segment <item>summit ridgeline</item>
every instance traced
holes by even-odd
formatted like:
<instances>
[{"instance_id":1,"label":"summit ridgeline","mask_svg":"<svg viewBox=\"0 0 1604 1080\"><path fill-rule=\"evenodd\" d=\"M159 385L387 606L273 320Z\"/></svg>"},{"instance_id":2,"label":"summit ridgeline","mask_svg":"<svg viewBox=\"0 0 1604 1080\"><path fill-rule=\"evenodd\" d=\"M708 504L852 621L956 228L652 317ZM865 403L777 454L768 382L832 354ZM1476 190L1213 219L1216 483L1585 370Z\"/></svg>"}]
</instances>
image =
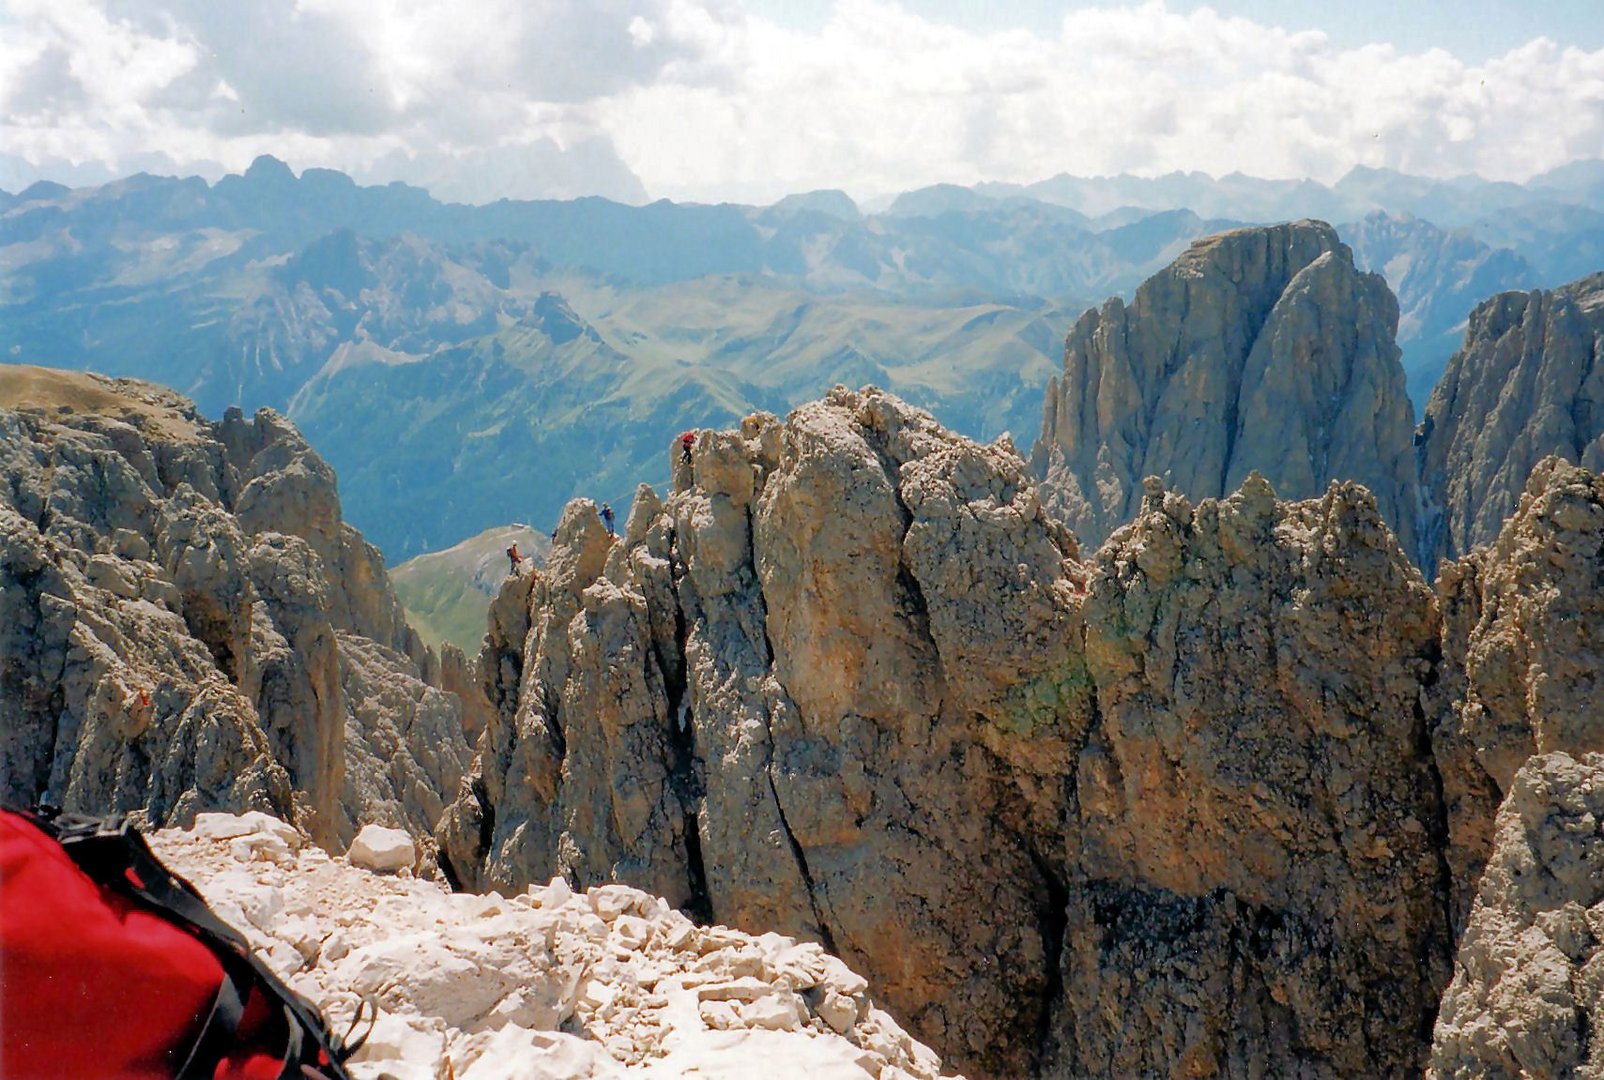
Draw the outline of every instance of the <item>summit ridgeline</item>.
<instances>
[{"instance_id":1,"label":"summit ridgeline","mask_svg":"<svg viewBox=\"0 0 1604 1080\"><path fill-rule=\"evenodd\" d=\"M485 645L474 662L437 665L404 623L377 554L341 519L331 471L276 413L206 422L183 397L145 383L13 367L0 380L0 752L6 797L184 825L206 810L267 809L338 852L365 823L397 824L425 843L413 869L503 896L561 874L576 890L621 883L645 889L703 924L814 941L865 977L889 1017L843 989L747 987L765 1006L716 1008L687 1023L785 1024L842 1034L886 1078L898 1052L935 1069L896 1024L972 1077L1144 1075L1566 1075L1592 1063L1604 890L1596 792L1604 789L1604 563L1604 479L1555 457L1539 462L1492 544L1444 564L1435 591L1423 580L1371 492L1347 481L1291 502L1255 473L1225 497L1196 500L1147 479L1129 521L1088 554L1046 508L1028 464L1007 440L977 445L883 391L837 389L782 420L765 413L670 448L674 487L664 498L644 487L617 537L586 499L567 506L543 569L511 573L493 603ZM411 976L379 987L383 1008L406 1010ZM613 998L598 990L574 1001L603 1019ZM470 764L463 712L480 732Z\"/></svg>"},{"instance_id":2,"label":"summit ridgeline","mask_svg":"<svg viewBox=\"0 0 1604 1080\"><path fill-rule=\"evenodd\" d=\"M653 891L709 920L817 940L863 973L910 1030L971 1076L1414 1074L1431 1061L1431 1030L1467 918L1496 919L1497 896L1474 897L1476 876L1496 853L1494 815L1528 755L1603 749L1593 670L1568 658L1598 653L1604 622L1592 606L1556 609L1554 596L1583 596L1597 573L1604 502L1596 476L1556 461L1539 470L1498 546L1445 570L1445 599L1428 587L1367 489L1335 482L1311 500L1284 501L1256 474L1226 498L1194 502L1154 481L1143 486L1133 522L1087 557L1043 508L1025 462L1007 442L978 446L884 392L839 389L783 420L755 414L734 431L702 434L665 500L644 488L622 536L611 538L588 501L569 504L544 574L513 576L497 598L479 671L493 710L476 766L440 825L441 864L466 885L507 890L561 873L581 887L617 880ZM1511 630L1474 612L1491 608L1570 623L1561 652L1524 652L1532 667L1505 665Z\"/></svg>"}]
</instances>

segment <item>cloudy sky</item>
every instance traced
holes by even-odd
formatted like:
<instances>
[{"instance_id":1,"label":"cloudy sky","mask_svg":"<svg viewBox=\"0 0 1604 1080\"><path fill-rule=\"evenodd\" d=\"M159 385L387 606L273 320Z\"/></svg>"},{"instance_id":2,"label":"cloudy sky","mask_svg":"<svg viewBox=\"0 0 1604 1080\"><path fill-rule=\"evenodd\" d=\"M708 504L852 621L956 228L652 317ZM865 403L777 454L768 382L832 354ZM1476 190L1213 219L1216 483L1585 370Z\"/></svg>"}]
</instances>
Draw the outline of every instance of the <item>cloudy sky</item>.
<instances>
[{"instance_id":1,"label":"cloudy sky","mask_svg":"<svg viewBox=\"0 0 1604 1080\"><path fill-rule=\"evenodd\" d=\"M862 198L936 182L1033 181L1059 173L1155 175L1177 169L1333 181L1357 163L1443 177L1468 172L1515 181L1579 158L1604 157L1604 0L1217 0L974 2L970 0L82 0L0 0L0 186L11 190L41 176L82 184L140 170L218 176L269 152L296 167L336 166L371 182L405 179L460 200L598 193L617 198L768 201L789 192L839 186Z\"/></svg>"}]
</instances>

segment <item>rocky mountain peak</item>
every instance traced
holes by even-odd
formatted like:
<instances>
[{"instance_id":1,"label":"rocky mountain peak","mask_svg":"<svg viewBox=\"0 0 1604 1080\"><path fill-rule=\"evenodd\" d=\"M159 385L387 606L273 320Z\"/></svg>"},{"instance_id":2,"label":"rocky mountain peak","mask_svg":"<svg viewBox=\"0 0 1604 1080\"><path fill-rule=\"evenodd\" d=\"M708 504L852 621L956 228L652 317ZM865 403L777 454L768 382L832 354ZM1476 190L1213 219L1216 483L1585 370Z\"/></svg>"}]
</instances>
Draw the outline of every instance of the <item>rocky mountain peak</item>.
<instances>
[{"instance_id":1,"label":"rocky mountain peak","mask_svg":"<svg viewBox=\"0 0 1604 1080\"><path fill-rule=\"evenodd\" d=\"M468 759L457 700L437 688L437 665L407 625L378 552L341 518L333 473L285 419L266 409L247 421L236 409L214 424L173 391L131 380L13 366L0 368L0 546L0 780L7 802L29 806L45 796L68 810L137 812L153 823L186 822L202 810L260 807L296 823L325 845L344 844L363 821L380 821L427 837Z\"/></svg>"},{"instance_id":2,"label":"rocky mountain peak","mask_svg":"<svg viewBox=\"0 0 1604 1080\"><path fill-rule=\"evenodd\" d=\"M731 431L699 433L690 462L673 446L674 490L665 500L643 491L621 538L608 537L588 500L568 504L543 576L512 578L493 607L491 640L479 662L497 711L483 737L480 769L442 825L442 851L457 878L503 889L559 871L575 884L630 880L721 923L804 935L877 971L884 997L919 1032L941 1031L956 1057L998 1075L1026 1071L1051 988L1049 935L1062 810L1055 795L1084 714L1086 679L1078 657L1071 538L1043 512L1024 462L1008 445L977 446L882 391L837 389L782 421L757 413ZM986 812L976 814L965 792L986 792ZM863 889L866 874L886 884L878 899ZM980 972L962 957L992 957Z\"/></svg>"},{"instance_id":3,"label":"rocky mountain peak","mask_svg":"<svg viewBox=\"0 0 1604 1080\"><path fill-rule=\"evenodd\" d=\"M590 499L568 503L543 568L524 564L501 585L476 664L453 658L450 683L473 697L479 756L469 767L461 709L395 612L377 557L341 519L332 472L276 413L206 422L183 397L144 384L16 367L0 384L0 759L9 799L52 793L71 808L134 810L157 822L189 822L208 809L267 809L337 850L367 820L403 826L427 840L418 870L497 896L455 899L404 886L443 919L465 914L559 935L581 956L613 956L605 976L536 1005L489 972L473 985L511 1021L493 1038L510 1053L564 1041L526 1035L570 1015L635 1064L702 1028L837 1031L883 1079L937 1070L900 1027L973 1076L1486 1074L1499 1068L1559 1074L1587 1058L1594 994L1597 799L1604 481L1556 458L1540 464L1495 542L1445 566L1434 592L1410 562L1376 495L1349 481L1292 502L1252 470L1229 495L1194 500L1157 475L1140 480L1132 519L1084 556L1009 441L977 445L881 390L839 388L780 419L764 412L670 448L671 491L643 490L618 536ZM295 899L295 918L255 924L268 947L298 949L312 915L296 867L333 886L327 855L303 850L291 829L259 819L172 843L213 867L227 850ZM454 1058L490 1061L490 1033L428 972L384 984L394 1013L374 1054L401 1058L424 1037ZM371 925L312 975L320 994L394 970L391 948ZM651 971L669 999L697 1006L664 1027L622 1010L608 980ZM747 998L689 997L669 934L697 944L696 986L732 976ZM1284 296L1348 271L1335 248L1288 272ZM564 1044L576 1061L603 1062L594 1046ZM400 892L349 881L352 896ZM1519 980L1541 995L1492 993ZM503 948L512 970L535 959Z\"/></svg>"},{"instance_id":4,"label":"rocky mountain peak","mask_svg":"<svg viewBox=\"0 0 1604 1080\"><path fill-rule=\"evenodd\" d=\"M1604 274L1596 274L1554 290L1500 294L1479 305L1471 315L1462 349L1454 355L1427 405L1417 447L1425 502L1421 548L1421 564L1429 568L1495 539L1505 519L1515 513L1528 477L1543 458L1551 454L1598 471L1604 464L1604 378Z\"/></svg>"},{"instance_id":5,"label":"rocky mountain peak","mask_svg":"<svg viewBox=\"0 0 1604 1080\"><path fill-rule=\"evenodd\" d=\"M1156 475L1191 498L1221 497L1258 469L1288 498L1316 496L1331 479L1357 479L1375 492L1382 514L1413 550L1416 489L1410 450L1411 415L1396 347L1397 304L1380 275L1361 273L1329 224L1304 221L1270 227L1235 230L1197 241L1170 266L1139 286L1129 306L1116 297L1080 317L1066 340L1063 374L1050 382L1032 462L1047 501L1084 542L1094 546L1139 509L1142 477Z\"/></svg>"},{"instance_id":6,"label":"rocky mountain peak","mask_svg":"<svg viewBox=\"0 0 1604 1080\"><path fill-rule=\"evenodd\" d=\"M1368 489L1336 481L1308 500L1282 501L1266 476L1249 472L1232 495L1195 502L1154 476L1141 483L1135 517L1086 557L1046 511L1025 464L1006 443L980 447L881 391L837 389L784 419L753 414L738 429L699 433L689 462L674 445L672 493L642 492L621 537L609 537L587 500L568 505L546 573L512 576L497 599L480 668L492 710L477 764L438 832L444 866L474 888L516 889L556 870L578 886L618 881L650 889L704 920L775 929L818 942L868 976L899 1021L973 1076L1292 1073L1313 1061L1339 1075L1391 1075L1425 1066L1425 1032L1447 982L1470 869L1485 859L1492 809L1475 788L1477 733L1445 717L1464 704L1468 624L1445 617ZM1535 532L1498 559L1517 577L1590 551L1587 536ZM1573 709L1582 683L1556 659L1547 662L1555 710ZM1567 519L1567 497L1550 477L1534 502ZM1342 269L1337 251L1325 251L1288 278Z\"/></svg>"},{"instance_id":7,"label":"rocky mountain peak","mask_svg":"<svg viewBox=\"0 0 1604 1080\"><path fill-rule=\"evenodd\" d=\"M285 162L271 155L263 154L254 159L243 175L244 180L263 185L271 185L281 187L295 182L295 174Z\"/></svg>"}]
</instances>

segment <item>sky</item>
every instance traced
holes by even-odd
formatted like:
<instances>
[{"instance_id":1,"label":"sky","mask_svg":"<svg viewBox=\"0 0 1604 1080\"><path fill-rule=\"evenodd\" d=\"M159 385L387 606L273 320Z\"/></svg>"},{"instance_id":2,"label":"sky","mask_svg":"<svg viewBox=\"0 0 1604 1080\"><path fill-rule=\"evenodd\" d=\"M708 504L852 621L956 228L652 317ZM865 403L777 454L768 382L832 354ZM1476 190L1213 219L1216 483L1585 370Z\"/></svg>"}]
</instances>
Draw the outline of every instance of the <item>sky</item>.
<instances>
[{"instance_id":1,"label":"sky","mask_svg":"<svg viewBox=\"0 0 1604 1080\"><path fill-rule=\"evenodd\" d=\"M1334 181L1356 165L1520 181L1573 160L1604 157L1604 0L1216 0L1060 0L509 0L0 0L0 186L13 191L39 177L83 185L138 171L217 177L269 152L294 167L339 167L366 183L403 179L459 201L597 194L635 203L657 198L765 203L791 192L840 187L861 200L940 182L1031 182L1058 174L1154 176L1178 170Z\"/></svg>"}]
</instances>

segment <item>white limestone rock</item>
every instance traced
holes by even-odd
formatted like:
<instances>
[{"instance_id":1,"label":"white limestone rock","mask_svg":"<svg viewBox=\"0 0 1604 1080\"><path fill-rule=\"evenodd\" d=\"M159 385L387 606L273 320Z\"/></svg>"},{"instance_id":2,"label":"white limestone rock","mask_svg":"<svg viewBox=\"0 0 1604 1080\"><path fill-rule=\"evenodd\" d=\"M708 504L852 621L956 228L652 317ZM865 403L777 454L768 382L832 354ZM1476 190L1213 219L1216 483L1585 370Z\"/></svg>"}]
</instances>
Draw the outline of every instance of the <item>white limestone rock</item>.
<instances>
[{"instance_id":1,"label":"white limestone rock","mask_svg":"<svg viewBox=\"0 0 1604 1080\"><path fill-rule=\"evenodd\" d=\"M761 1075L767 1080L935 1080L942 1075L940 1059L874 1003L862 978L817 946L771 933L755 937L720 926L699 927L655 896L614 884L576 893L560 878L513 896L452 894L433 881L365 872L353 864L370 831L360 833L350 861L333 859L266 814L202 816L194 830L154 832L150 841L162 860L196 884L219 914L243 931L269 965L320 1006L335 1030L344 1030L359 995L370 995L381 1010L371 1037L350 1064L358 1080L389 1074L400 1080L503 1080L668 1080L688 1076L734 1080Z\"/></svg>"},{"instance_id":2,"label":"white limestone rock","mask_svg":"<svg viewBox=\"0 0 1604 1080\"><path fill-rule=\"evenodd\" d=\"M372 824L363 827L351 843L347 856L353 865L366 869L381 872L397 871L412 868L416 858L416 849L411 837L405 831Z\"/></svg>"}]
</instances>

